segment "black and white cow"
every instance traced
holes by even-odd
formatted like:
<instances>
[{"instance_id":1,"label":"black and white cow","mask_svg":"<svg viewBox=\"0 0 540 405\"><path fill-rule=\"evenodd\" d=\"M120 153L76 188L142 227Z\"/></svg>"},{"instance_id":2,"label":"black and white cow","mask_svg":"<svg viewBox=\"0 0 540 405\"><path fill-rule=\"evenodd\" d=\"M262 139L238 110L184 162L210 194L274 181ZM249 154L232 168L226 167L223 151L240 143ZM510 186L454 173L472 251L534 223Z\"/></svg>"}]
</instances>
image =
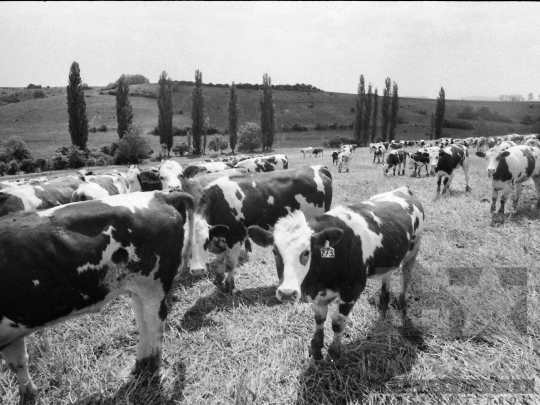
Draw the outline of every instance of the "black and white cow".
<instances>
[{"instance_id":1,"label":"black and white cow","mask_svg":"<svg viewBox=\"0 0 540 405\"><path fill-rule=\"evenodd\" d=\"M114 173L112 174L105 174L94 176L88 176L82 175L79 177L82 182L79 186L73 193L71 200L71 202L77 202L103 198L111 195L124 194L130 192L129 184L125 178L118 173Z\"/></svg>"},{"instance_id":2,"label":"black and white cow","mask_svg":"<svg viewBox=\"0 0 540 405\"><path fill-rule=\"evenodd\" d=\"M421 177L421 168L424 167L426 172L426 176L429 176L430 173L429 168L429 163L430 161L429 156L425 156L421 149L413 153L408 153L409 163L409 169L412 170L412 176L417 177L415 176Z\"/></svg>"},{"instance_id":3,"label":"black and white cow","mask_svg":"<svg viewBox=\"0 0 540 405\"><path fill-rule=\"evenodd\" d=\"M221 172L219 171L229 170L233 168L233 164L226 162L219 162L215 161L215 162L206 163L202 163L197 165L201 170L200 171L201 173L205 172L208 173Z\"/></svg>"},{"instance_id":4,"label":"black and white cow","mask_svg":"<svg viewBox=\"0 0 540 405\"><path fill-rule=\"evenodd\" d=\"M388 153L387 155L385 164L383 166L383 174L386 176L391 168L393 168L393 175L396 176L396 167L398 170L398 177L401 170L401 175L405 175L405 169L406 165L407 153L402 149L395 149Z\"/></svg>"},{"instance_id":5,"label":"black and white cow","mask_svg":"<svg viewBox=\"0 0 540 405\"><path fill-rule=\"evenodd\" d=\"M278 221L273 233L256 226L248 228L249 236L255 243L264 247L273 245L273 249L279 281L276 296L281 301L291 300L298 301L303 292L314 305L316 328L309 353L316 359L322 359L322 349L324 345L324 327L330 303L337 299L338 307L332 318L333 340L328 350L331 359L339 359L341 352L341 340L351 310L365 288L367 279L382 277L380 302L384 317L389 305L389 283L393 272L402 268L402 290L399 303L405 313L407 290L412 278L412 272L420 245L424 226L424 212L421 204L407 187L402 187L390 192L377 195L366 201L349 207L338 207L307 221L302 212L297 211Z\"/></svg>"},{"instance_id":6,"label":"black and white cow","mask_svg":"<svg viewBox=\"0 0 540 405\"><path fill-rule=\"evenodd\" d=\"M323 156L323 148L314 148L312 153L317 157L320 155L322 158Z\"/></svg>"},{"instance_id":7,"label":"black and white cow","mask_svg":"<svg viewBox=\"0 0 540 405\"><path fill-rule=\"evenodd\" d=\"M505 150L501 151L496 148L492 148L486 152L476 151L477 156L486 158L488 162L487 170L488 178L492 178L492 200L491 211L495 211L496 207L496 203L499 191L502 191L499 213L504 213L504 207L510 193L514 189L514 195L513 208L515 212L521 192L522 183L530 179L534 182L538 199L537 206L540 210L540 149L532 146L522 145L511 147Z\"/></svg>"},{"instance_id":8,"label":"black and white cow","mask_svg":"<svg viewBox=\"0 0 540 405\"><path fill-rule=\"evenodd\" d=\"M397 143L393 140L392 140L389 146L391 150L392 149L401 149L403 148L403 144L401 143Z\"/></svg>"},{"instance_id":9,"label":"black and white cow","mask_svg":"<svg viewBox=\"0 0 540 405\"><path fill-rule=\"evenodd\" d=\"M191 274L198 275L206 273L206 264L210 253L218 254L218 263L216 281L217 286L222 286L226 270L228 273L225 282L225 292L235 292L234 276L239 253L247 237L247 228L252 225L258 225L266 229L274 225L279 219L296 210L300 210L310 217L329 211L332 199L332 178L327 166L313 166L299 169L258 174L234 179L223 177L209 184L204 190L201 201L196 210L194 240L190 245L192 249L189 267Z\"/></svg>"},{"instance_id":10,"label":"black and white cow","mask_svg":"<svg viewBox=\"0 0 540 405\"><path fill-rule=\"evenodd\" d=\"M349 164L352 158L352 154L348 148L346 147L344 151L340 152L338 156L338 173L340 173L343 171L349 173Z\"/></svg>"},{"instance_id":11,"label":"black and white cow","mask_svg":"<svg viewBox=\"0 0 540 405\"><path fill-rule=\"evenodd\" d=\"M300 149L300 151L303 155L304 159L305 158L307 153L308 155L309 153L310 157L313 152L313 147L310 147L306 148Z\"/></svg>"},{"instance_id":12,"label":"black and white cow","mask_svg":"<svg viewBox=\"0 0 540 405\"><path fill-rule=\"evenodd\" d=\"M333 153L332 151L332 163L336 165L338 164L338 159L339 153L338 151L334 151Z\"/></svg>"},{"instance_id":13,"label":"black and white cow","mask_svg":"<svg viewBox=\"0 0 540 405\"><path fill-rule=\"evenodd\" d=\"M65 204L71 202L72 195L82 182L80 179L71 176L67 176L36 185L24 185L16 187L7 188L0 191L0 217L13 212L26 211L37 211Z\"/></svg>"},{"instance_id":14,"label":"black and white cow","mask_svg":"<svg viewBox=\"0 0 540 405\"><path fill-rule=\"evenodd\" d=\"M444 184L442 194L445 194L448 190L455 174L455 170L462 166L465 176L466 188L466 192L472 191L469 182L469 167L470 161L468 149L463 145L452 144L444 148L438 148L434 147L428 149L428 152L423 155L430 158L430 165L434 170L437 177L437 194L440 194L441 190L441 181Z\"/></svg>"},{"instance_id":15,"label":"black and white cow","mask_svg":"<svg viewBox=\"0 0 540 405\"><path fill-rule=\"evenodd\" d=\"M275 155L270 155L265 157L266 161L267 161L272 165L273 165L275 170L282 169L288 169L288 159L286 155L282 154L277 154Z\"/></svg>"},{"instance_id":16,"label":"black and white cow","mask_svg":"<svg viewBox=\"0 0 540 405\"><path fill-rule=\"evenodd\" d=\"M377 159L377 163L381 163L381 161L384 162L384 158L386 153L386 149L382 143L378 143L373 146L373 155L374 153L373 163L375 163L375 159Z\"/></svg>"},{"instance_id":17,"label":"black and white cow","mask_svg":"<svg viewBox=\"0 0 540 405\"><path fill-rule=\"evenodd\" d=\"M256 173L274 171L275 167L265 159L260 157L254 157L256 158L247 159L240 162L235 165L234 168L239 169L244 169L250 173Z\"/></svg>"},{"instance_id":18,"label":"black and white cow","mask_svg":"<svg viewBox=\"0 0 540 405\"><path fill-rule=\"evenodd\" d=\"M36 393L36 387L29 375L25 336L42 329L80 315L99 311L102 307L122 294L130 294L139 330L139 342L134 372L147 370L154 372L160 367L164 323L168 310L165 300L179 267L185 263L183 250L185 217L193 221L194 206L192 197L184 193L138 193L117 195L97 200L69 204L36 213L17 213L0 219L0 331L0 353L8 365L17 375L22 400L30 399Z\"/></svg>"}]
</instances>

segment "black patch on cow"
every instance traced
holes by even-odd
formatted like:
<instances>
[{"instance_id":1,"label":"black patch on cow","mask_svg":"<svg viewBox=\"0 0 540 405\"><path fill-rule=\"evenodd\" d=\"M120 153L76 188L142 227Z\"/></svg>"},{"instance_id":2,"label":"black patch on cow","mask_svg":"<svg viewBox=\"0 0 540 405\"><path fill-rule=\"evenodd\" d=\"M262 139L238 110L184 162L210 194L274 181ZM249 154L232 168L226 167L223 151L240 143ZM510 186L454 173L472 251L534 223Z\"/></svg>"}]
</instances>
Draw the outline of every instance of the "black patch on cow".
<instances>
[{"instance_id":1,"label":"black patch on cow","mask_svg":"<svg viewBox=\"0 0 540 405\"><path fill-rule=\"evenodd\" d=\"M527 177L531 176L534 170L535 166L535 160L534 156L529 149L520 149L527 161L527 166L525 170Z\"/></svg>"},{"instance_id":2,"label":"black patch on cow","mask_svg":"<svg viewBox=\"0 0 540 405\"><path fill-rule=\"evenodd\" d=\"M512 173L511 173L507 162L506 161L506 157L510 155L509 151L505 151L500 153L498 159L498 163L495 171L493 175L493 180L500 181L509 181L513 179Z\"/></svg>"},{"instance_id":3,"label":"black patch on cow","mask_svg":"<svg viewBox=\"0 0 540 405\"><path fill-rule=\"evenodd\" d=\"M235 194L235 195L240 202L242 199L242 194L237 190Z\"/></svg>"},{"instance_id":4,"label":"black patch on cow","mask_svg":"<svg viewBox=\"0 0 540 405\"><path fill-rule=\"evenodd\" d=\"M454 145L450 145L448 149L441 150L435 171L435 172L442 171L450 175L451 175L454 169L463 164L464 161L468 154L464 149L458 146Z\"/></svg>"},{"instance_id":5,"label":"black patch on cow","mask_svg":"<svg viewBox=\"0 0 540 405\"><path fill-rule=\"evenodd\" d=\"M160 308L158 314L159 318L163 321L165 320L168 314L168 308L165 300L162 300L160 304Z\"/></svg>"},{"instance_id":6,"label":"black patch on cow","mask_svg":"<svg viewBox=\"0 0 540 405\"><path fill-rule=\"evenodd\" d=\"M11 322L10 325L10 327L15 328L20 328L20 327L17 323Z\"/></svg>"},{"instance_id":7,"label":"black patch on cow","mask_svg":"<svg viewBox=\"0 0 540 405\"><path fill-rule=\"evenodd\" d=\"M0 192L0 217L8 214L14 212L24 211L24 204L21 198L4 192Z\"/></svg>"},{"instance_id":8,"label":"black patch on cow","mask_svg":"<svg viewBox=\"0 0 540 405\"><path fill-rule=\"evenodd\" d=\"M111 259L112 259L113 263L117 264L125 262L127 262L129 256L127 250L123 248L120 248L114 252Z\"/></svg>"}]
</instances>

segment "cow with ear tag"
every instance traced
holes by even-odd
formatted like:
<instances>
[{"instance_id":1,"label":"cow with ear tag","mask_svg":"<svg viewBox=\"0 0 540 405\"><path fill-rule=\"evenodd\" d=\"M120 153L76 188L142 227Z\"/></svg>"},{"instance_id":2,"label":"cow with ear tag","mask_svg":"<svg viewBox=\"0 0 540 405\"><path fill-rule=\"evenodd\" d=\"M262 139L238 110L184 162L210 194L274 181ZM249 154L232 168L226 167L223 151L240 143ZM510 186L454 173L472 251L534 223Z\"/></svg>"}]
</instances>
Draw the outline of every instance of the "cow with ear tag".
<instances>
[{"instance_id":1,"label":"cow with ear tag","mask_svg":"<svg viewBox=\"0 0 540 405\"><path fill-rule=\"evenodd\" d=\"M328 306L333 300L338 300L338 309L332 317L333 340L328 350L329 356L333 359L339 358L341 353L341 340L350 312L364 289L368 278L383 277L380 300L382 310L385 317L389 303L389 282L392 274L401 267L402 273L402 291L399 302L405 316L406 295L417 254L419 250L424 224L424 208L408 188L404 186L393 191L377 195L368 200L350 207L337 207L308 221L301 211L294 212L277 222L273 233L256 226L248 227L248 235L257 244L264 247L273 245L273 249L279 281L276 296L281 301L298 301L303 292L313 304L316 327L312 341L310 353L316 359L321 359L324 340L324 325L328 311Z\"/></svg>"}]
</instances>

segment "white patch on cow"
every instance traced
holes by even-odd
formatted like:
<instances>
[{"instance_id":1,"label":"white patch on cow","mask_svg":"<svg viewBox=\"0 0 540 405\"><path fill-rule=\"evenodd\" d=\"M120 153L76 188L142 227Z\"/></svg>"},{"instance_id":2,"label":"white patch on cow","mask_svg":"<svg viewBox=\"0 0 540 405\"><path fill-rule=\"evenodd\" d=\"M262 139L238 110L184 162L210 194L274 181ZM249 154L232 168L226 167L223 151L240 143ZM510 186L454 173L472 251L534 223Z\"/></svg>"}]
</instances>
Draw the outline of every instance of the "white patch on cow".
<instances>
[{"instance_id":1,"label":"white patch on cow","mask_svg":"<svg viewBox=\"0 0 540 405\"><path fill-rule=\"evenodd\" d=\"M130 244L128 247L124 246L113 238L112 233L114 229L111 225L107 231L103 232L104 235L110 236L110 241L103 252L100 262L96 264L87 263L77 268L78 273L80 274L86 271L96 269L100 269L112 262L112 257L115 252L119 249L123 249L127 251L128 255L128 261L139 261L139 259L135 252L135 248L133 244Z\"/></svg>"},{"instance_id":2,"label":"white patch on cow","mask_svg":"<svg viewBox=\"0 0 540 405\"><path fill-rule=\"evenodd\" d=\"M23 201L25 211L36 211L41 204L42 200L35 196L35 190L38 186L22 186L18 187L15 187L3 190L4 193L13 195L18 197ZM43 191L43 187L38 187L41 188Z\"/></svg>"},{"instance_id":3,"label":"white patch on cow","mask_svg":"<svg viewBox=\"0 0 540 405\"><path fill-rule=\"evenodd\" d=\"M269 204L273 204L274 202L274 198L273 196L269 196L268 200L267 200Z\"/></svg>"},{"instance_id":4,"label":"white patch on cow","mask_svg":"<svg viewBox=\"0 0 540 405\"><path fill-rule=\"evenodd\" d=\"M307 299L309 303L313 303L316 305L326 305L336 299L340 297L340 294L338 292L328 289L323 290L325 291L319 291L316 297L313 299L308 295L307 294Z\"/></svg>"},{"instance_id":5,"label":"white patch on cow","mask_svg":"<svg viewBox=\"0 0 540 405\"><path fill-rule=\"evenodd\" d=\"M111 196L104 198L101 201L106 204L113 207L124 207L130 209L132 213L136 213L136 209L148 209L151 200L155 197L155 193L162 191L155 191L153 192L136 192L127 194L123 194Z\"/></svg>"},{"instance_id":6,"label":"white patch on cow","mask_svg":"<svg viewBox=\"0 0 540 405\"><path fill-rule=\"evenodd\" d=\"M32 280L32 281L34 285L34 286L38 286L40 284L39 280L35 279L37 280Z\"/></svg>"},{"instance_id":7,"label":"white patch on cow","mask_svg":"<svg viewBox=\"0 0 540 405\"><path fill-rule=\"evenodd\" d=\"M242 212L242 204L246 196L237 183L233 181L231 181L229 177L221 177L208 184L207 189L215 185L216 185L223 191L224 197L232 211L233 207L236 211L235 218L237 220L245 219L245 218ZM238 192L240 195L240 200L237 196Z\"/></svg>"},{"instance_id":8,"label":"white patch on cow","mask_svg":"<svg viewBox=\"0 0 540 405\"><path fill-rule=\"evenodd\" d=\"M393 202L399 204L402 208L407 209L409 208L409 203L403 198L395 194L396 192L400 192L408 195L408 190L405 186L389 192L376 195L370 198L369 201L374 201L378 202L380 201L389 202Z\"/></svg>"},{"instance_id":9,"label":"white patch on cow","mask_svg":"<svg viewBox=\"0 0 540 405\"><path fill-rule=\"evenodd\" d=\"M209 226L205 218L199 214L194 214L194 232L190 233L189 222L185 224L186 235L191 235L192 239L189 262L189 269L206 269L206 262L208 258L208 251L204 249L204 246L209 237Z\"/></svg>"},{"instance_id":10,"label":"white patch on cow","mask_svg":"<svg viewBox=\"0 0 540 405\"><path fill-rule=\"evenodd\" d=\"M301 194L297 194L296 196L295 194L295 199L300 205L300 211L302 211L306 217L307 218L312 218L316 216L324 213L324 207L318 207L312 203L307 202L306 198L302 195Z\"/></svg>"},{"instance_id":11,"label":"white patch on cow","mask_svg":"<svg viewBox=\"0 0 540 405\"><path fill-rule=\"evenodd\" d=\"M361 239L362 247L363 261L364 263L373 256L376 249L382 246L383 235L375 233L369 229L368 224L364 217L345 207L339 206L327 212L326 215L330 215L339 218L353 230L354 234Z\"/></svg>"},{"instance_id":12,"label":"white patch on cow","mask_svg":"<svg viewBox=\"0 0 540 405\"><path fill-rule=\"evenodd\" d=\"M380 218L379 218L372 212L370 212L370 214L374 221L380 226L382 226L382 222L381 222Z\"/></svg>"},{"instance_id":13,"label":"white patch on cow","mask_svg":"<svg viewBox=\"0 0 540 405\"><path fill-rule=\"evenodd\" d=\"M320 165L316 165L318 166L311 166L311 167L314 171L314 180L317 186L317 191L323 192L324 194L324 187L322 179L319 172L322 166Z\"/></svg>"},{"instance_id":14,"label":"white patch on cow","mask_svg":"<svg viewBox=\"0 0 540 405\"><path fill-rule=\"evenodd\" d=\"M292 212L291 207L289 206L285 206L286 211L287 209L288 214L291 214Z\"/></svg>"},{"instance_id":15,"label":"white patch on cow","mask_svg":"<svg viewBox=\"0 0 540 405\"><path fill-rule=\"evenodd\" d=\"M252 187L254 187L255 189L256 185L255 181L254 180L252 183Z\"/></svg>"}]
</instances>

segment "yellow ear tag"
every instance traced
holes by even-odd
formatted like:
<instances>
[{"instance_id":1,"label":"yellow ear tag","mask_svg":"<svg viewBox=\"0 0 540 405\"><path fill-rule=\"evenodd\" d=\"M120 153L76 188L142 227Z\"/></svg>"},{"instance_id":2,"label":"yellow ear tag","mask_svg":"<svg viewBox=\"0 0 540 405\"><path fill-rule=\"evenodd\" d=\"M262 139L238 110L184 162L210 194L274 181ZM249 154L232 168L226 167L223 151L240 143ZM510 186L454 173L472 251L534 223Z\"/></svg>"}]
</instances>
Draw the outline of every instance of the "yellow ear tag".
<instances>
[{"instance_id":1,"label":"yellow ear tag","mask_svg":"<svg viewBox=\"0 0 540 405\"><path fill-rule=\"evenodd\" d=\"M333 258L335 257L335 253L334 248L330 247L328 239L326 242L325 240L325 247L321 248L321 257L324 258Z\"/></svg>"}]
</instances>

